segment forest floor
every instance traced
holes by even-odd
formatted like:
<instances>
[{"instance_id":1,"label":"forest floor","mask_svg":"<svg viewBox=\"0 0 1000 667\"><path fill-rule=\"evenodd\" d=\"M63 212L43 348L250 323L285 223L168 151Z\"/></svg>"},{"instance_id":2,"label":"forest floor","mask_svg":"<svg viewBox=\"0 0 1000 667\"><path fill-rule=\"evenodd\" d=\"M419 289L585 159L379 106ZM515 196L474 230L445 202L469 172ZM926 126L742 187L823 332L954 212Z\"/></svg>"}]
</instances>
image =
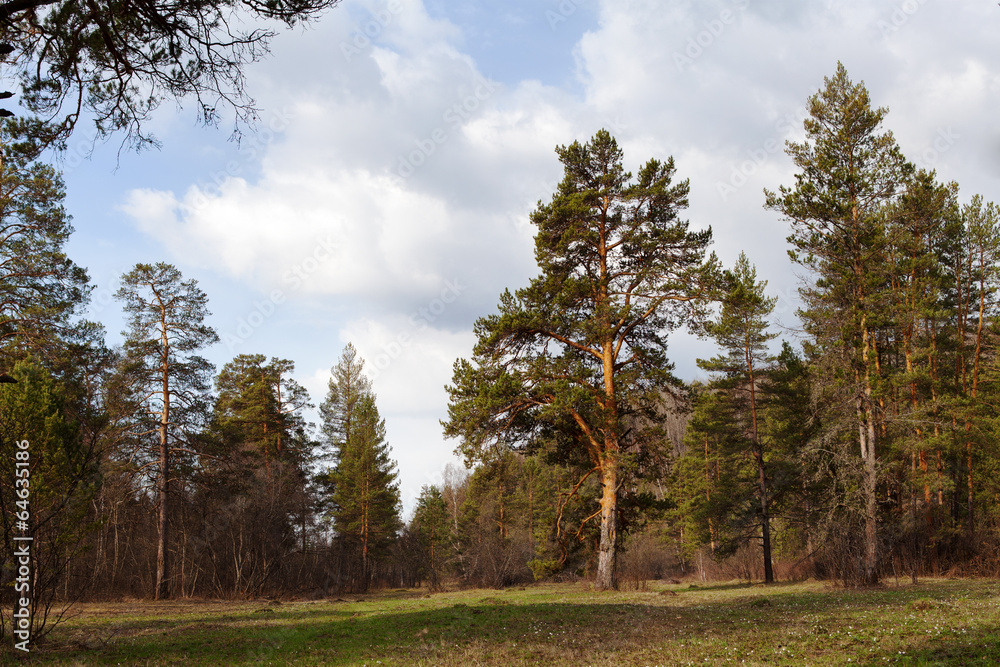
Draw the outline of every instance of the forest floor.
<instances>
[{"instance_id":1,"label":"forest floor","mask_svg":"<svg viewBox=\"0 0 1000 667\"><path fill-rule=\"evenodd\" d=\"M645 591L598 593L583 584L543 584L503 590L459 590L430 594L425 590L400 590L326 600L293 602L227 602L198 600L83 604L28 655L0 647L0 664L77 665L418 665L511 667L515 665L932 665L1000 665L1000 581L925 579L916 585L902 584L869 590L844 590L819 582L783 583L767 586L736 583L674 584L649 582Z\"/></svg>"}]
</instances>

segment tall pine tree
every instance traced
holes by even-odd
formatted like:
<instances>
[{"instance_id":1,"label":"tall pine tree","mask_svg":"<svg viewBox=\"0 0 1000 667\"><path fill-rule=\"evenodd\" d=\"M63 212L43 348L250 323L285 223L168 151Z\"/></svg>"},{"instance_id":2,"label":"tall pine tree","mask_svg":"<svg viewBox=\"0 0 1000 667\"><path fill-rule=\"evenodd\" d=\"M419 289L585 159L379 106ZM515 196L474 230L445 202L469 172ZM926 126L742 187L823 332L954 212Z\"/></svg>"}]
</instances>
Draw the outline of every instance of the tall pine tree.
<instances>
[{"instance_id":1,"label":"tall pine tree","mask_svg":"<svg viewBox=\"0 0 1000 667\"><path fill-rule=\"evenodd\" d=\"M177 267L163 263L153 265L140 263L123 276L116 298L124 302L124 311L130 316L128 330L124 332L126 357L122 386L128 388L135 420L135 435L140 444L155 433L156 453L150 461L154 468L158 500L157 566L154 593L156 599L168 598L171 592L169 525L172 472L171 465L174 455L190 453L189 437L204 427L208 417L208 387L213 365L195 352L205 346L218 341L217 333L204 320L208 316L207 297L194 280L184 281Z\"/></svg>"},{"instance_id":2,"label":"tall pine tree","mask_svg":"<svg viewBox=\"0 0 1000 667\"><path fill-rule=\"evenodd\" d=\"M656 423L661 390L675 383L666 354L668 332L702 315L701 308L714 286L716 259L706 256L712 230L692 231L679 215L688 204L688 181L674 182L674 161L649 160L634 177L623 168L623 154L613 137L603 129L589 142L556 148L565 175L550 203L540 204L530 218L538 231L535 241L536 257L541 273L524 289L502 295L498 314L480 319L474 327L478 338L472 362L461 360L455 364L446 435L461 438L460 448L468 459L489 458L496 447L531 446L544 437L558 437L565 459L583 466L583 475L597 473L603 488L598 515L601 521L596 580L598 590L616 587L616 559L620 545L620 494L653 448L663 444L642 425Z\"/></svg>"},{"instance_id":3,"label":"tall pine tree","mask_svg":"<svg viewBox=\"0 0 1000 667\"><path fill-rule=\"evenodd\" d=\"M878 581L877 467L881 412L878 401L883 381L878 363L877 332L886 316L887 280L884 274L887 241L886 208L900 197L913 168L904 158L891 132L880 130L887 109L872 108L867 88L851 81L842 63L833 77L825 79L825 86L809 100L809 118L805 119L806 140L801 143L788 142L786 151L799 169L794 187L781 186L779 193L765 192L767 207L782 214L791 223L791 258L811 272L811 281L799 291L806 305L800 313L818 350L838 358L852 406L861 459L864 535L864 553L861 580L870 585Z\"/></svg>"}]
</instances>

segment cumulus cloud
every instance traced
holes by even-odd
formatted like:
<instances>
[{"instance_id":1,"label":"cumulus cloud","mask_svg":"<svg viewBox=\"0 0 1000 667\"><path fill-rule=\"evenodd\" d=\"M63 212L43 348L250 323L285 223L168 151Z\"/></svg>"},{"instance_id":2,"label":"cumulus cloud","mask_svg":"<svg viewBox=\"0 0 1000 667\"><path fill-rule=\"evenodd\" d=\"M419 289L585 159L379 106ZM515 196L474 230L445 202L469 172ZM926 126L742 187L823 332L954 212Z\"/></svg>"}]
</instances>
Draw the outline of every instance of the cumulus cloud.
<instances>
[{"instance_id":1,"label":"cumulus cloud","mask_svg":"<svg viewBox=\"0 0 1000 667\"><path fill-rule=\"evenodd\" d=\"M452 361L471 352L473 319L491 311L502 288L522 286L535 272L528 215L537 200L549 198L562 173L552 149L607 128L618 137L630 169L650 158L676 157L679 178L691 179L690 221L697 227L712 226L722 261L731 263L744 249L781 300L783 321L793 324L796 277L784 254L787 225L763 207L763 189L793 183L794 167L783 151L785 140L800 140L807 100L843 60L854 80L867 82L874 104L891 107L887 123L910 156L938 169L941 179L957 179L968 192L988 191L1000 170L998 131L992 117L1000 99L994 47L995 5L955 6L912 0L875 4L861 0L713 0L698 3L640 0L581 3L513 4L503 20L488 25L479 5L459 4L452 10L418 1L363 0L334 10L311 30L275 41L276 59L253 70L263 107L287 110L288 120L256 159L260 169L253 178L233 175L179 192L134 190L121 206L139 228L176 254L264 291L300 278L303 295L350 304L336 326L341 341L351 340L371 363L388 358L375 381L397 455L420 469L430 450L448 458L452 445L440 443L439 428ZM486 54L505 29L562 44L574 29L566 81L558 84L548 66L516 51L504 54L518 75L492 79L472 53ZM438 299L450 280L466 285L461 297L415 331L412 314ZM679 338L671 349L680 370L694 367L695 344Z\"/></svg>"}]
</instances>

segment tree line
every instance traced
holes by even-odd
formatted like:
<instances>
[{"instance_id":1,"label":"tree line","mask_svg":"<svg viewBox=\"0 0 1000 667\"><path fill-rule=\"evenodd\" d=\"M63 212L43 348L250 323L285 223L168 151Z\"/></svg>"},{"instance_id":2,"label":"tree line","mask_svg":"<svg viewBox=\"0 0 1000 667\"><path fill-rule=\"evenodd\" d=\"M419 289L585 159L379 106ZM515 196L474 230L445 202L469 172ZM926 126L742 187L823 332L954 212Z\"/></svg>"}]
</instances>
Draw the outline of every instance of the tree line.
<instances>
[{"instance_id":1,"label":"tree line","mask_svg":"<svg viewBox=\"0 0 1000 667\"><path fill-rule=\"evenodd\" d=\"M108 347L102 327L82 317L93 287L85 271L68 258L63 249L73 229L63 205L64 187L58 172L41 160L43 146L29 123L5 121L0 171L0 364L4 381L0 395L0 504L3 508L0 560L0 634L8 631L15 590L14 536L32 538L32 637L41 638L74 599L189 596L240 597L291 593L312 595L409 583L393 556L401 526L397 473L373 390L351 344L334 367L317 432L302 416L312 405L305 389L294 380L294 362L260 354L239 354L218 371L200 354L219 337L208 324L208 295L170 264L138 264L123 276L116 295L127 318L123 345ZM27 441L29 498L20 492L14 451Z\"/></svg>"},{"instance_id":2,"label":"tree line","mask_svg":"<svg viewBox=\"0 0 1000 667\"><path fill-rule=\"evenodd\" d=\"M576 538L593 531L586 568L599 588L615 588L643 549L648 572L727 569L733 575L775 581L777 560L786 576L824 575L854 585L874 585L887 575L997 572L996 453L997 299L1000 222L997 207L977 194L962 204L958 185L911 164L883 124L888 110L871 106L868 90L840 66L809 101L804 141L785 144L797 170L794 183L764 193L764 205L789 223L789 259L801 269L799 327L777 350L774 303L745 253L728 269L710 253L711 227L694 232L679 214L687 205L688 181L674 181L674 161L649 160L633 175L624 171L622 151L608 132L556 149L566 175L551 199L533 212L539 275L523 290L502 293L497 313L478 320L474 356L455 364L446 430L469 460L498 467L508 452L566 467L576 481L566 487L589 507ZM666 335L681 325L718 344L719 355L697 363L712 379L689 385L672 376Z\"/></svg>"},{"instance_id":3,"label":"tree line","mask_svg":"<svg viewBox=\"0 0 1000 667\"><path fill-rule=\"evenodd\" d=\"M1000 225L997 207L977 195L962 204L957 186L907 162L865 89L840 68L810 100L805 141L786 145L797 170L794 183L764 194L764 205L789 222L789 257L803 272L797 337L776 344L774 302L745 253L728 269L711 253L712 228L694 229L683 217L690 189L672 160L651 159L632 175L614 138L607 131L556 150L565 174L551 200L533 211L539 275L521 290L501 294L498 311L477 321L474 355L455 362L444 434L455 439L469 470L448 468L440 485L424 487L405 523L386 428L362 360L350 344L336 361L316 429L303 415L313 406L288 359L241 353L217 371L200 353L219 338L209 325L208 295L170 264L138 264L123 276L117 295L128 318L123 346L108 347L101 327L82 318L93 285L63 251L72 229L59 173L42 159L45 141L30 122L4 120L0 193L0 371L17 382L0 385L1 633L6 631L13 594L15 513L13 442L30 441L36 630L57 619L68 599L124 597L328 595L380 586L504 585L547 578L590 577L598 589L693 573L773 580L810 574L867 586L890 574L993 573L1000 565L996 502L997 293ZM683 326L717 343L719 355L698 362L712 379L692 385L675 377L668 353L668 335Z\"/></svg>"}]
</instances>

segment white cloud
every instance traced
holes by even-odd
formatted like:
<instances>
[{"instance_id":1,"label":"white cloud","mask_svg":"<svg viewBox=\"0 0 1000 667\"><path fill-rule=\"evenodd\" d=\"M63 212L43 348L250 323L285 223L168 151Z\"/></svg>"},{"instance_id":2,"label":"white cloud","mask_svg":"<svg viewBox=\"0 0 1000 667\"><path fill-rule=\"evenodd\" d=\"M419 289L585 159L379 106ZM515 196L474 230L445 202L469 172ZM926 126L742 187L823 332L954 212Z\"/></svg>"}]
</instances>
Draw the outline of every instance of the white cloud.
<instances>
[{"instance_id":1,"label":"white cloud","mask_svg":"<svg viewBox=\"0 0 1000 667\"><path fill-rule=\"evenodd\" d=\"M447 289L442 291L442 298L437 298L410 314L396 314L383 319L361 318L348 322L342 330L341 336L354 344L360 357L366 359L365 370L371 379L380 403L396 414L442 417L448 398L443 386L451 381L451 365L459 356L468 356L475 341L471 331L452 332L436 327L425 318L438 319L452 305L449 301L461 298L461 288L456 290Z\"/></svg>"},{"instance_id":2,"label":"white cloud","mask_svg":"<svg viewBox=\"0 0 1000 667\"><path fill-rule=\"evenodd\" d=\"M915 159L948 127L960 137L935 157L943 178L958 179L969 192L989 190L1000 172L994 116L1000 97L992 27L985 9L918 2L919 10L893 19L902 2L876 6L864 1L713 0L705 3L602 0L595 25L575 44L576 82L544 86L542 73L497 83L484 76L464 39L482 30L430 16L423 2L365 0L330 13L316 29L275 42L276 59L254 70L265 108L287 108L290 119L265 147L255 178L233 176L177 194L149 189L132 191L122 208L140 228L177 255L261 289L285 286L311 256L315 265L302 280L301 291L344 309L335 331L374 363L412 326L405 318L434 300L450 279L467 285L462 296L425 329L414 332L406 350L380 372L375 384L409 493L433 477L430 468L451 455L452 443L442 444L437 420L442 416L453 359L471 354L473 318L491 312L503 287L519 287L535 274L527 216L537 199L548 199L562 174L553 149L606 127L618 137L631 169L650 158L676 157L679 178L691 178L690 218L694 227L713 226L720 258L730 264L743 249L788 306L782 319L791 320L795 280L785 254L786 225L763 207L763 189L793 183L794 168L781 147L785 139L800 139L803 107L842 59L855 81L865 80L875 104L892 108L887 123ZM680 367L693 367L694 345L679 338L670 350ZM546 22L544 11L522 13L521 24L488 26L490 30L526 30L523 21ZM315 254L331 234L337 246L323 262ZM289 345L312 346L311 333L305 332ZM311 381L325 394L319 374Z\"/></svg>"}]
</instances>

